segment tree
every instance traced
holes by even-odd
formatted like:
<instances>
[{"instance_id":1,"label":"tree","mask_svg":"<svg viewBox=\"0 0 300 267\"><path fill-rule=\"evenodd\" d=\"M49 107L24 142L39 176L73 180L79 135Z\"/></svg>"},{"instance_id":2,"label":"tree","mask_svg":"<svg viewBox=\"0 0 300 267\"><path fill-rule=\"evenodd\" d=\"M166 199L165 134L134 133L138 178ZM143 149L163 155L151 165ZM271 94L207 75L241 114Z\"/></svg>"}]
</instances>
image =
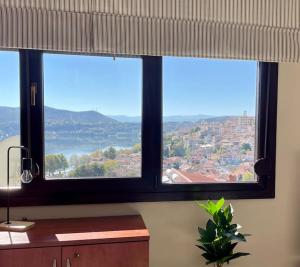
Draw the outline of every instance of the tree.
<instances>
[{"instance_id":1,"label":"tree","mask_svg":"<svg viewBox=\"0 0 300 267\"><path fill-rule=\"evenodd\" d=\"M76 168L76 169L69 173L69 177L100 177L105 175L105 170L103 165L101 164L93 163L89 165L81 165Z\"/></svg>"},{"instance_id":2,"label":"tree","mask_svg":"<svg viewBox=\"0 0 300 267\"><path fill-rule=\"evenodd\" d=\"M58 156L57 154L58 166L58 170L62 170L65 171L69 166L68 162L64 154L59 154Z\"/></svg>"},{"instance_id":3,"label":"tree","mask_svg":"<svg viewBox=\"0 0 300 267\"><path fill-rule=\"evenodd\" d=\"M45 159L45 171L48 172L49 176L52 175L53 175L58 171L65 171L68 167L68 162L64 154L49 154L51 155L47 155Z\"/></svg>"},{"instance_id":4,"label":"tree","mask_svg":"<svg viewBox=\"0 0 300 267\"><path fill-rule=\"evenodd\" d=\"M79 156L78 165L86 165L90 163L91 161L91 157L89 155L85 154L86 155L82 155L80 158Z\"/></svg>"},{"instance_id":5,"label":"tree","mask_svg":"<svg viewBox=\"0 0 300 267\"><path fill-rule=\"evenodd\" d=\"M102 157L103 156L102 151L98 149L99 150L97 150L90 154L91 157L94 158L98 158L98 159Z\"/></svg>"},{"instance_id":6,"label":"tree","mask_svg":"<svg viewBox=\"0 0 300 267\"><path fill-rule=\"evenodd\" d=\"M245 172L242 176L242 181L249 181L247 182L252 181L254 180L254 174L252 172L249 171Z\"/></svg>"},{"instance_id":7,"label":"tree","mask_svg":"<svg viewBox=\"0 0 300 267\"><path fill-rule=\"evenodd\" d=\"M165 158L169 158L170 156L170 150L168 146L164 146L163 151L163 155Z\"/></svg>"},{"instance_id":8,"label":"tree","mask_svg":"<svg viewBox=\"0 0 300 267\"><path fill-rule=\"evenodd\" d=\"M57 162L55 158L55 155L51 154L49 155L47 155L45 159L45 171L48 172L49 176L51 176L57 169Z\"/></svg>"},{"instance_id":9,"label":"tree","mask_svg":"<svg viewBox=\"0 0 300 267\"><path fill-rule=\"evenodd\" d=\"M90 175L88 176L95 177L100 177L105 175L105 169L103 164L92 163L90 167Z\"/></svg>"},{"instance_id":10,"label":"tree","mask_svg":"<svg viewBox=\"0 0 300 267\"><path fill-rule=\"evenodd\" d=\"M184 147L183 143L179 142L181 143L176 143L171 146L171 153L170 151L171 156L184 157L186 154L186 149Z\"/></svg>"},{"instance_id":11,"label":"tree","mask_svg":"<svg viewBox=\"0 0 300 267\"><path fill-rule=\"evenodd\" d=\"M75 154L71 156L69 161L71 166L74 167L76 167L79 163L79 157Z\"/></svg>"},{"instance_id":12,"label":"tree","mask_svg":"<svg viewBox=\"0 0 300 267\"><path fill-rule=\"evenodd\" d=\"M191 129L190 133L192 134L200 131L200 127L198 125L198 127Z\"/></svg>"},{"instance_id":13,"label":"tree","mask_svg":"<svg viewBox=\"0 0 300 267\"><path fill-rule=\"evenodd\" d=\"M133 148L133 152L136 153L141 152L141 145L142 144L138 143L134 145Z\"/></svg>"},{"instance_id":14,"label":"tree","mask_svg":"<svg viewBox=\"0 0 300 267\"><path fill-rule=\"evenodd\" d=\"M252 149L250 144L248 143L243 143L241 147L241 149L244 153L248 151L251 151Z\"/></svg>"},{"instance_id":15,"label":"tree","mask_svg":"<svg viewBox=\"0 0 300 267\"><path fill-rule=\"evenodd\" d=\"M111 147L110 148L104 151L104 156L107 158L112 160L116 158L117 154L117 152L115 148Z\"/></svg>"},{"instance_id":16,"label":"tree","mask_svg":"<svg viewBox=\"0 0 300 267\"><path fill-rule=\"evenodd\" d=\"M87 171L87 166L85 165L81 165L77 167L74 170L69 173L69 177L83 177L87 176L88 170Z\"/></svg>"},{"instance_id":17,"label":"tree","mask_svg":"<svg viewBox=\"0 0 300 267\"><path fill-rule=\"evenodd\" d=\"M117 168L118 164L115 160L107 160L103 165L105 172L106 175L110 175L110 176L114 175L113 170L115 170Z\"/></svg>"},{"instance_id":18,"label":"tree","mask_svg":"<svg viewBox=\"0 0 300 267\"><path fill-rule=\"evenodd\" d=\"M172 165L173 168L178 170L180 167L180 163L178 162L174 162Z\"/></svg>"}]
</instances>

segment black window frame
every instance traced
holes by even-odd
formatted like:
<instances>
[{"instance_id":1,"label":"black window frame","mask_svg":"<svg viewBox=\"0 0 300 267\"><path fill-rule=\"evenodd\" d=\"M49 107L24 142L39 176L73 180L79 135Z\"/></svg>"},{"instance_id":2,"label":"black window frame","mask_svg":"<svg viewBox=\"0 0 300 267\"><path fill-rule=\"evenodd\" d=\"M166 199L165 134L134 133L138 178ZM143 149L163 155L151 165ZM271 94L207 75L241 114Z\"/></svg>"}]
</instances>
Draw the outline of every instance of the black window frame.
<instances>
[{"instance_id":1,"label":"black window frame","mask_svg":"<svg viewBox=\"0 0 300 267\"><path fill-rule=\"evenodd\" d=\"M163 184L161 180L162 168L162 118L163 66L162 57L148 56L141 56L143 62L142 103L142 177L138 179L127 178L99 179L63 179L47 180L43 178L44 153L43 84L43 51L29 50L20 50L20 84L21 106L21 143L31 149L33 159L40 167L42 175L34 179L32 183L22 185L22 189L11 192L11 206L100 203L179 200L212 199L223 197L231 199L262 198L275 198L276 131L277 105L278 63L258 62L258 78L257 97L258 103L257 124L257 158L260 159L255 169L259 174L257 183L229 183L207 184ZM30 88L33 83L37 86L36 105L31 105L31 99ZM5 192L0 191L0 202L5 203Z\"/></svg>"}]
</instances>

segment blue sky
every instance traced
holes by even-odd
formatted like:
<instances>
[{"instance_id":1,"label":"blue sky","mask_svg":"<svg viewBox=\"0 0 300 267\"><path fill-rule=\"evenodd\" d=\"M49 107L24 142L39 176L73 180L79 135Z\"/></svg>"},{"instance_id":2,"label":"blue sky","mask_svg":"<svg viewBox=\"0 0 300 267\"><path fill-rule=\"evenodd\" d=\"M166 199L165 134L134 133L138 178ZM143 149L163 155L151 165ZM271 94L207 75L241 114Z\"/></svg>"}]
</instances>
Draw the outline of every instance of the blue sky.
<instances>
[{"instance_id":1,"label":"blue sky","mask_svg":"<svg viewBox=\"0 0 300 267\"><path fill-rule=\"evenodd\" d=\"M46 54L44 58L44 70L45 104L52 107L76 111L95 110L107 115L122 115L137 116L141 114L142 61L137 58L115 58L107 57L78 56ZM211 60L204 59L173 58L164 58L164 94L164 115L194 115L198 114L217 115L239 115L246 111L251 115L255 114L256 80L256 62L248 61ZM0 106L19 106L19 81L18 54L10 52L0 52L0 94Z\"/></svg>"},{"instance_id":2,"label":"blue sky","mask_svg":"<svg viewBox=\"0 0 300 267\"><path fill-rule=\"evenodd\" d=\"M19 63L18 53L12 52L4 52L0 51L0 106L7 106L14 107L19 106L19 96L20 98L19 89L19 72L18 61Z\"/></svg>"}]
</instances>

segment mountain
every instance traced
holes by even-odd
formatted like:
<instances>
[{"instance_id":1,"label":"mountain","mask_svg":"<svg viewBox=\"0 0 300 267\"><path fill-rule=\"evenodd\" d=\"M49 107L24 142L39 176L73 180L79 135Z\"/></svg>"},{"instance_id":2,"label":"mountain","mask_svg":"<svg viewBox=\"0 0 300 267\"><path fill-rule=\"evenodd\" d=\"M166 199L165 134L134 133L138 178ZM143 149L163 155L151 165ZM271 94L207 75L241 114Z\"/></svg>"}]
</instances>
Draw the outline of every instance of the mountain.
<instances>
[{"instance_id":1,"label":"mountain","mask_svg":"<svg viewBox=\"0 0 300 267\"><path fill-rule=\"evenodd\" d=\"M139 123L141 122L141 116L133 116L117 115L108 115L108 117L117 121L122 122Z\"/></svg>"},{"instance_id":2,"label":"mountain","mask_svg":"<svg viewBox=\"0 0 300 267\"><path fill-rule=\"evenodd\" d=\"M96 122L109 123L118 122L137 123L141 123L141 116L110 115L107 116L95 111L82 111L78 112L66 110L52 108L46 106L44 110L45 116L45 121L48 122L54 121L59 122L67 122L65 121L73 122L77 122L92 123ZM196 122L200 120L216 118L215 116L200 114L198 115L188 115L168 116L164 116L164 122ZM19 108L16 108L0 106L0 122L13 122L15 123L19 121Z\"/></svg>"},{"instance_id":3,"label":"mountain","mask_svg":"<svg viewBox=\"0 0 300 267\"><path fill-rule=\"evenodd\" d=\"M83 111L77 112L59 109L52 108L47 106L44 108L45 120L46 122L50 122L52 121L59 122L63 121L64 122L74 122L81 123L79 122L88 123L117 123L117 121L102 114L98 112L94 111Z\"/></svg>"},{"instance_id":4,"label":"mountain","mask_svg":"<svg viewBox=\"0 0 300 267\"><path fill-rule=\"evenodd\" d=\"M20 109L18 108L4 107L0 107L0 142L8 137L20 135Z\"/></svg>"},{"instance_id":5,"label":"mountain","mask_svg":"<svg viewBox=\"0 0 300 267\"><path fill-rule=\"evenodd\" d=\"M19 108L9 107L0 106L0 125L4 123L19 123L20 114L20 110Z\"/></svg>"},{"instance_id":6,"label":"mountain","mask_svg":"<svg viewBox=\"0 0 300 267\"><path fill-rule=\"evenodd\" d=\"M117 121L102 114L94 111L87 111L77 112L59 109L52 108L47 106L44 108L45 120L46 122L50 122L54 121L58 123L59 122L72 122L81 123L79 122L88 123L117 123ZM20 110L19 108L0 106L0 124L3 123L7 124L8 123L19 123L20 115Z\"/></svg>"},{"instance_id":7,"label":"mountain","mask_svg":"<svg viewBox=\"0 0 300 267\"><path fill-rule=\"evenodd\" d=\"M188 115L168 116L164 116L163 120L165 121L163 122L196 122L200 120L214 118L215 116L200 114L198 115ZM108 117L109 117L120 122L141 122L141 117L139 116L132 116L114 115L108 115Z\"/></svg>"},{"instance_id":8,"label":"mountain","mask_svg":"<svg viewBox=\"0 0 300 267\"><path fill-rule=\"evenodd\" d=\"M99 149L103 149L110 146L127 147L131 147L135 144L140 142L141 124L139 123L130 123L120 122L95 111L88 111L76 112L45 107L45 136L46 142L45 147L47 153L61 153L70 154L91 152Z\"/></svg>"}]
</instances>

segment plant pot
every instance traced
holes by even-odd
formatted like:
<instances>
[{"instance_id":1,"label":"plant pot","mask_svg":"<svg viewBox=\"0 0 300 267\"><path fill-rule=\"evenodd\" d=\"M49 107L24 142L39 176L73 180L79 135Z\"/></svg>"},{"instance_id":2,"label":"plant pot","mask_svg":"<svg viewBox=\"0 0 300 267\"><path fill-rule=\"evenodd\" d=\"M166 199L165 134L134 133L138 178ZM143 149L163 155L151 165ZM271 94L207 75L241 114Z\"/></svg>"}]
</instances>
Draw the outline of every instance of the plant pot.
<instances>
[{"instance_id":1,"label":"plant pot","mask_svg":"<svg viewBox=\"0 0 300 267\"><path fill-rule=\"evenodd\" d=\"M215 267L222 267L224 265L220 263L215 263Z\"/></svg>"}]
</instances>

